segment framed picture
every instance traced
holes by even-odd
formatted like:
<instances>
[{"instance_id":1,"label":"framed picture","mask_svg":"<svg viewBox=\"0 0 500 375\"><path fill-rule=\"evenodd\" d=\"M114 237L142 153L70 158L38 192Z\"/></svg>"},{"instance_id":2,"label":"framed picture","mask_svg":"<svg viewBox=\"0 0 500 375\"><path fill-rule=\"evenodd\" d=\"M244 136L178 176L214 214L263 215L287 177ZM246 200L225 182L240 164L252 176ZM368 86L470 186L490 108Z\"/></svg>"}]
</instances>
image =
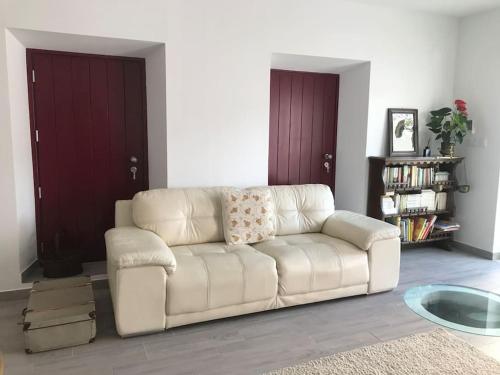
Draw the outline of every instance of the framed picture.
<instances>
[{"instance_id":1,"label":"framed picture","mask_svg":"<svg viewBox=\"0 0 500 375\"><path fill-rule=\"evenodd\" d=\"M416 156L418 153L418 109L399 109L389 108L388 111L389 139L389 156Z\"/></svg>"}]
</instances>

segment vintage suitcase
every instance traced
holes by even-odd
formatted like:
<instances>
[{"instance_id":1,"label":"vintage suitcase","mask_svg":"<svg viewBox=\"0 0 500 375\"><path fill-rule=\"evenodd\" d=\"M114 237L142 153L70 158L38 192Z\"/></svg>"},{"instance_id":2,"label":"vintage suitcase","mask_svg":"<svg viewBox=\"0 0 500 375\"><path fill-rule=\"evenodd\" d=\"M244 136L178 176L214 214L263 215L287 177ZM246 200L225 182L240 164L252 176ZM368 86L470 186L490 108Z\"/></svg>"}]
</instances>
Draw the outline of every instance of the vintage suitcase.
<instances>
[{"instance_id":1,"label":"vintage suitcase","mask_svg":"<svg viewBox=\"0 0 500 375\"><path fill-rule=\"evenodd\" d=\"M83 276L35 282L30 295L27 308L23 311L24 319L23 326L26 352L31 353L79 345L93 342L96 334L95 311L95 305L91 282L89 276Z\"/></svg>"}]
</instances>

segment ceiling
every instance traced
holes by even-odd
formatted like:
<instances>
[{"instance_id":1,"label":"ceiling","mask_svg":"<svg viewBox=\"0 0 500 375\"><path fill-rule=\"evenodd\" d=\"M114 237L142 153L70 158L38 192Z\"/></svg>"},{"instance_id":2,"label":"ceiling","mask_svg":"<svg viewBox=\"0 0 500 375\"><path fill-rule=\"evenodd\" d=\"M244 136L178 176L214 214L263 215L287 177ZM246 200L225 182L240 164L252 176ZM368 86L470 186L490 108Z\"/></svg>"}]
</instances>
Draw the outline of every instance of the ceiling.
<instances>
[{"instance_id":1,"label":"ceiling","mask_svg":"<svg viewBox=\"0 0 500 375\"><path fill-rule=\"evenodd\" d=\"M374 5L387 5L387 6L417 10L444 15L457 17L461 17L494 9L500 7L500 0L349 0L351 1L367 3Z\"/></svg>"}]
</instances>

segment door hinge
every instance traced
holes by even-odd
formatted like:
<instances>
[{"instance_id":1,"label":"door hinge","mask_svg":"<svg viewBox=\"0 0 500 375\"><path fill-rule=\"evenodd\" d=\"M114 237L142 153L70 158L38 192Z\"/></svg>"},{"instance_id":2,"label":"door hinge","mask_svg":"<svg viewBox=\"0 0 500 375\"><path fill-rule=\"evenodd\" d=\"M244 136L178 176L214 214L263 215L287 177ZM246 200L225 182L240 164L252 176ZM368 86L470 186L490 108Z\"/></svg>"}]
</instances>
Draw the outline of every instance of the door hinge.
<instances>
[{"instance_id":1,"label":"door hinge","mask_svg":"<svg viewBox=\"0 0 500 375\"><path fill-rule=\"evenodd\" d=\"M40 185L38 188L38 198L41 199L42 199L42 189Z\"/></svg>"},{"instance_id":2,"label":"door hinge","mask_svg":"<svg viewBox=\"0 0 500 375\"><path fill-rule=\"evenodd\" d=\"M35 83L36 81L35 75L35 71L36 70L32 69L32 82Z\"/></svg>"},{"instance_id":3,"label":"door hinge","mask_svg":"<svg viewBox=\"0 0 500 375\"><path fill-rule=\"evenodd\" d=\"M39 131L37 130L35 130L35 138L36 142L39 142Z\"/></svg>"}]
</instances>

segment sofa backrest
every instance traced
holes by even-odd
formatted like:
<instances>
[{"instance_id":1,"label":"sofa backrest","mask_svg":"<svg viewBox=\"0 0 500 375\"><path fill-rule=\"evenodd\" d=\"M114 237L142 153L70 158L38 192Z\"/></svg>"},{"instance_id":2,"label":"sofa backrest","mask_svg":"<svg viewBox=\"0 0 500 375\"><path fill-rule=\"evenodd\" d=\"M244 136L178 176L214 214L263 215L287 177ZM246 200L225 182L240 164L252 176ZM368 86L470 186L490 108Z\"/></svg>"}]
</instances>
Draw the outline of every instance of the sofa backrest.
<instances>
[{"instance_id":1,"label":"sofa backrest","mask_svg":"<svg viewBox=\"0 0 500 375\"><path fill-rule=\"evenodd\" d=\"M115 204L115 227L133 226L135 225L133 221L132 214L132 200L117 200Z\"/></svg>"},{"instance_id":2,"label":"sofa backrest","mask_svg":"<svg viewBox=\"0 0 500 375\"><path fill-rule=\"evenodd\" d=\"M122 200L116 202L115 221L115 227L134 225L140 228L152 231L158 235L170 246L184 245L200 243L224 241L220 195L221 188L175 188L151 190L137 193L132 200ZM334 211L334 199L330 189L327 185L311 184L309 185L285 185L266 187L270 188L275 206L275 217L276 235L285 235L316 232L320 232L325 221Z\"/></svg>"},{"instance_id":3,"label":"sofa backrest","mask_svg":"<svg viewBox=\"0 0 500 375\"><path fill-rule=\"evenodd\" d=\"M307 185L282 185L268 187L271 189L275 206L276 218L275 222L276 226L276 235L287 235L305 233L320 232L324 223L329 216L334 213L334 197L329 186L318 184L311 184Z\"/></svg>"},{"instance_id":4,"label":"sofa backrest","mask_svg":"<svg viewBox=\"0 0 500 375\"><path fill-rule=\"evenodd\" d=\"M157 189L137 193L132 200L132 215L135 225L143 229L152 231L161 237L168 246L184 245L200 243L224 241L222 222L222 212L220 200L220 188L170 188L168 189Z\"/></svg>"}]
</instances>

